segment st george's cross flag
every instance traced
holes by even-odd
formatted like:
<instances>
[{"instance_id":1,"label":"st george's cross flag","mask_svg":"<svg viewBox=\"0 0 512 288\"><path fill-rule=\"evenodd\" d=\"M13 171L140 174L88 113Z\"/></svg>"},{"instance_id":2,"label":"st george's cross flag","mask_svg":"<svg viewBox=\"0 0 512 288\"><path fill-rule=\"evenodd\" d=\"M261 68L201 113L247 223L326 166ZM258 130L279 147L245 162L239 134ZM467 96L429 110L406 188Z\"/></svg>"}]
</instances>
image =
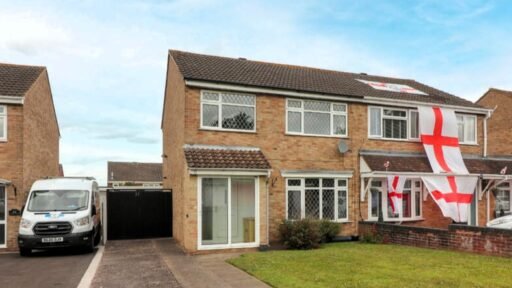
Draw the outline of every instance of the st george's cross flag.
<instances>
[{"instance_id":1,"label":"st george's cross flag","mask_svg":"<svg viewBox=\"0 0 512 288\"><path fill-rule=\"evenodd\" d=\"M469 173L463 160L459 145L457 120L453 110L436 107L418 107L419 119L420 137L434 174L443 174L443 173L468 175ZM444 216L452 218L455 222L467 222L468 217L467 212L472 199L478 178L466 176L436 176L426 176L421 178L434 200L441 209Z\"/></svg>"},{"instance_id":2,"label":"st george's cross flag","mask_svg":"<svg viewBox=\"0 0 512 288\"><path fill-rule=\"evenodd\" d=\"M471 203L478 178L474 177L448 176L437 177L433 176L434 177L423 177L422 179L426 187L434 200L441 209L444 216L452 218L456 222L467 222L469 206Z\"/></svg>"},{"instance_id":3,"label":"st george's cross flag","mask_svg":"<svg viewBox=\"0 0 512 288\"><path fill-rule=\"evenodd\" d=\"M394 176L392 175L387 177L388 189L388 198L393 212L396 216L396 214L401 215L402 211L402 207L403 191L406 180L406 177L402 176Z\"/></svg>"}]
</instances>

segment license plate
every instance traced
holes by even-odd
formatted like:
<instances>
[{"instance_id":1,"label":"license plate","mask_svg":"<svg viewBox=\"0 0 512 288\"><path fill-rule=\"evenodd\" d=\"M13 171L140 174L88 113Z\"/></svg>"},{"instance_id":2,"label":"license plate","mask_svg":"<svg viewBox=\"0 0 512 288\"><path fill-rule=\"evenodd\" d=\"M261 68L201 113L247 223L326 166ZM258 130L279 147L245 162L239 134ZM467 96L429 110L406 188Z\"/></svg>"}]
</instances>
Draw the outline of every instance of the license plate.
<instances>
[{"instance_id":1,"label":"license plate","mask_svg":"<svg viewBox=\"0 0 512 288\"><path fill-rule=\"evenodd\" d=\"M51 243L62 242L64 241L63 237L49 237L47 238L42 238L42 243Z\"/></svg>"}]
</instances>

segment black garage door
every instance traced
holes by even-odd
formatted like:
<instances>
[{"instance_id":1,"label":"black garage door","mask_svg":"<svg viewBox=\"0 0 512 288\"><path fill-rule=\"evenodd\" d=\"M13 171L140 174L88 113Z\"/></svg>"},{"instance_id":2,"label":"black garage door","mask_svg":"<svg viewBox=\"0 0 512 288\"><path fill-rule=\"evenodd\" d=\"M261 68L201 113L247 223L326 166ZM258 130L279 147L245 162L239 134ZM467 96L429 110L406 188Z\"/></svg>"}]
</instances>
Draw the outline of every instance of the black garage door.
<instances>
[{"instance_id":1,"label":"black garage door","mask_svg":"<svg viewBox=\"0 0 512 288\"><path fill-rule=\"evenodd\" d=\"M157 189L126 190L110 189L107 192L107 239L109 240L168 237L172 237L172 191Z\"/></svg>"}]
</instances>

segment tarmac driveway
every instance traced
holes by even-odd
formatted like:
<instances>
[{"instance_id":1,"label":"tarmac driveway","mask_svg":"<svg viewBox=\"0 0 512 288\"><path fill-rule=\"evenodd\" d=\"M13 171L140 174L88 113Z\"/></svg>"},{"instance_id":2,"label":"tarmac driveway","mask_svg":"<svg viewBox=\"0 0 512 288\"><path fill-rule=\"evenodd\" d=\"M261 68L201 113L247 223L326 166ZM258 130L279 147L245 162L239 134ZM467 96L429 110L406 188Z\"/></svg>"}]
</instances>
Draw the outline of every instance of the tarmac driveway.
<instances>
[{"instance_id":1,"label":"tarmac driveway","mask_svg":"<svg viewBox=\"0 0 512 288\"><path fill-rule=\"evenodd\" d=\"M84 253L80 251L67 249L52 251L36 252L30 257L22 257L15 253L0 254L0 287L4 288L11 287L25 287L23 288L38 287L44 288L49 287L77 287L81 279L93 258L95 253Z\"/></svg>"}]
</instances>

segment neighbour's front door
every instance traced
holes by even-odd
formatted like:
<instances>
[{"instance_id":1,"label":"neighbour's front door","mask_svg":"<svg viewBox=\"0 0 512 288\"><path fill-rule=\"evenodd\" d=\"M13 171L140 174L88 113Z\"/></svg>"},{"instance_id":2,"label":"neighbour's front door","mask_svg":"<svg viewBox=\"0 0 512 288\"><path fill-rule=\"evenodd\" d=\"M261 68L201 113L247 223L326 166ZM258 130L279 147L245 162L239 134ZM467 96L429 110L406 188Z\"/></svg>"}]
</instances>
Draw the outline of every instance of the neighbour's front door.
<instances>
[{"instance_id":1,"label":"neighbour's front door","mask_svg":"<svg viewBox=\"0 0 512 288\"><path fill-rule=\"evenodd\" d=\"M4 186L0 186L0 248L6 246L6 225L7 205L7 199L6 195L5 188Z\"/></svg>"}]
</instances>

